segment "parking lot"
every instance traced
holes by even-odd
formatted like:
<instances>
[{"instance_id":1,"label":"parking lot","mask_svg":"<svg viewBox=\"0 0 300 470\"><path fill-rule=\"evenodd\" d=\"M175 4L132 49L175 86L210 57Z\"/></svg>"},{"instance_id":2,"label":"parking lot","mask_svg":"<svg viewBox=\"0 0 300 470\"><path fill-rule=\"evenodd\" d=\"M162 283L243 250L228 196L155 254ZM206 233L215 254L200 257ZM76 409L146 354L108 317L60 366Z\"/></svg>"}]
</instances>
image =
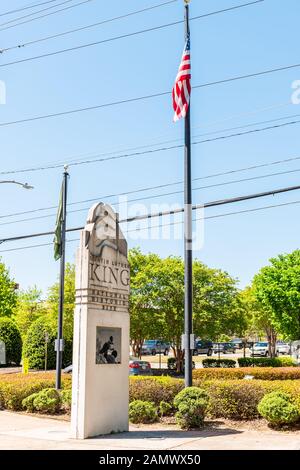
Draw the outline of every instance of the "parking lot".
<instances>
[{"instance_id":1,"label":"parking lot","mask_svg":"<svg viewBox=\"0 0 300 470\"><path fill-rule=\"evenodd\" d=\"M167 368L167 362L169 357L174 357L173 352L172 354L171 350L168 356L160 355L158 354L154 356L150 355L142 356L142 359L149 362L152 368ZM239 358L244 356L243 350L237 350L235 354L231 353L221 354L214 354L209 358L214 358L216 359L221 358L237 360ZM203 354L204 355L193 356L193 360L195 363L196 368L200 368L204 366L202 366L202 361L208 357L207 355ZM251 349L246 349L246 357L249 357L251 354Z\"/></svg>"}]
</instances>

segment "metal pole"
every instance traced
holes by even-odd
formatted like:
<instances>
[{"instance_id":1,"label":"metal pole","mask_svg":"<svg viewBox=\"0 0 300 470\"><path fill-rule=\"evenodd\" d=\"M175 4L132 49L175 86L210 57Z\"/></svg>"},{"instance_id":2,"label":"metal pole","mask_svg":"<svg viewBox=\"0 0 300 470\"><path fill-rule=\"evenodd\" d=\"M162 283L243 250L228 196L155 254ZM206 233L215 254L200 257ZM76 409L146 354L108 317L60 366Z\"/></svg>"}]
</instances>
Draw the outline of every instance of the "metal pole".
<instances>
[{"instance_id":1,"label":"metal pole","mask_svg":"<svg viewBox=\"0 0 300 470\"><path fill-rule=\"evenodd\" d=\"M60 276L59 299L58 324L58 333L56 345L56 388L57 390L61 389L61 373L62 365L63 343L63 318L64 296L65 267L65 259L66 225L67 201L67 183L69 175L67 171L67 167L66 166L63 175L63 190L62 192L63 196L62 207L63 205L62 222L62 237L61 241L62 247L62 255L60 259Z\"/></svg>"},{"instance_id":2,"label":"metal pole","mask_svg":"<svg viewBox=\"0 0 300 470\"><path fill-rule=\"evenodd\" d=\"M188 109L185 119L185 138L184 161L184 234L184 238L185 286L184 319L185 337L185 386L188 387L192 386L192 346L190 343L192 331L193 288L192 287L192 264L193 260L192 243L192 188L191 165L191 137L190 114L190 103ZM185 38L187 41L189 34L189 6L187 2L185 2Z\"/></svg>"}]
</instances>

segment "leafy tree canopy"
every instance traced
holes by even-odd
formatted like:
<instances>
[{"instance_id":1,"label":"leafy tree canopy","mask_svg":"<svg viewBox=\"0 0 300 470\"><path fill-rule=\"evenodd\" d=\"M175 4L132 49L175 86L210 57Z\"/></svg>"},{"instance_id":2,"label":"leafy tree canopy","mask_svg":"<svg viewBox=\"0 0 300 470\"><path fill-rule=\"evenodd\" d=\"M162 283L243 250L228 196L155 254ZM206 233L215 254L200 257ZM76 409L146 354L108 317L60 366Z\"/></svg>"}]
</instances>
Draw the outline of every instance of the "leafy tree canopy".
<instances>
[{"instance_id":1,"label":"leafy tree canopy","mask_svg":"<svg viewBox=\"0 0 300 470\"><path fill-rule=\"evenodd\" d=\"M278 330L285 336L291 339L300 339L300 249L288 254L283 254L270 260L270 265L263 267L260 271L254 278L253 285L257 299L268 309L272 311L272 319Z\"/></svg>"},{"instance_id":2,"label":"leafy tree canopy","mask_svg":"<svg viewBox=\"0 0 300 470\"><path fill-rule=\"evenodd\" d=\"M14 280L10 278L9 272L4 263L0 262L0 317L4 317L11 316L13 313L17 300L16 285Z\"/></svg>"}]
</instances>

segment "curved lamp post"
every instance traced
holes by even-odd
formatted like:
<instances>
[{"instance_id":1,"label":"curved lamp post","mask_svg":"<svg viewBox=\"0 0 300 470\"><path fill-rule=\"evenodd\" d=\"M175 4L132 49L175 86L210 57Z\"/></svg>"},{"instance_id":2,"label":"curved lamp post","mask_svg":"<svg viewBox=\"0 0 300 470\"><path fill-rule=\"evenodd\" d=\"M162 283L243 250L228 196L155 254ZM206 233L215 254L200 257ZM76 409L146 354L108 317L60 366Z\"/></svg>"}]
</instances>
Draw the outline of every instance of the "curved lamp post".
<instances>
[{"instance_id":1,"label":"curved lamp post","mask_svg":"<svg viewBox=\"0 0 300 470\"><path fill-rule=\"evenodd\" d=\"M1 182L0 180L0 184L15 184L20 186L25 189L33 189L34 187L29 185L28 183L23 183L12 180L2 180Z\"/></svg>"}]
</instances>

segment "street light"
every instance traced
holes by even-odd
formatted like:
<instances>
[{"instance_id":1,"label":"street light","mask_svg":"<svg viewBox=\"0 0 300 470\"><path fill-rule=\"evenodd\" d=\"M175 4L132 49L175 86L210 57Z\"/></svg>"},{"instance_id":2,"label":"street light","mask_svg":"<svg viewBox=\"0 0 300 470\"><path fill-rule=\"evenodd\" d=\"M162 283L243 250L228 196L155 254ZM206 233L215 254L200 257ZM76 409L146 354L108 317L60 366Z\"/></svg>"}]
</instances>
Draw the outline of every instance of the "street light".
<instances>
[{"instance_id":1,"label":"street light","mask_svg":"<svg viewBox=\"0 0 300 470\"><path fill-rule=\"evenodd\" d=\"M15 184L20 186L24 188L25 189L33 189L34 187L29 185L28 183L23 183L12 180L2 180L4 181L0 181L0 184Z\"/></svg>"}]
</instances>

